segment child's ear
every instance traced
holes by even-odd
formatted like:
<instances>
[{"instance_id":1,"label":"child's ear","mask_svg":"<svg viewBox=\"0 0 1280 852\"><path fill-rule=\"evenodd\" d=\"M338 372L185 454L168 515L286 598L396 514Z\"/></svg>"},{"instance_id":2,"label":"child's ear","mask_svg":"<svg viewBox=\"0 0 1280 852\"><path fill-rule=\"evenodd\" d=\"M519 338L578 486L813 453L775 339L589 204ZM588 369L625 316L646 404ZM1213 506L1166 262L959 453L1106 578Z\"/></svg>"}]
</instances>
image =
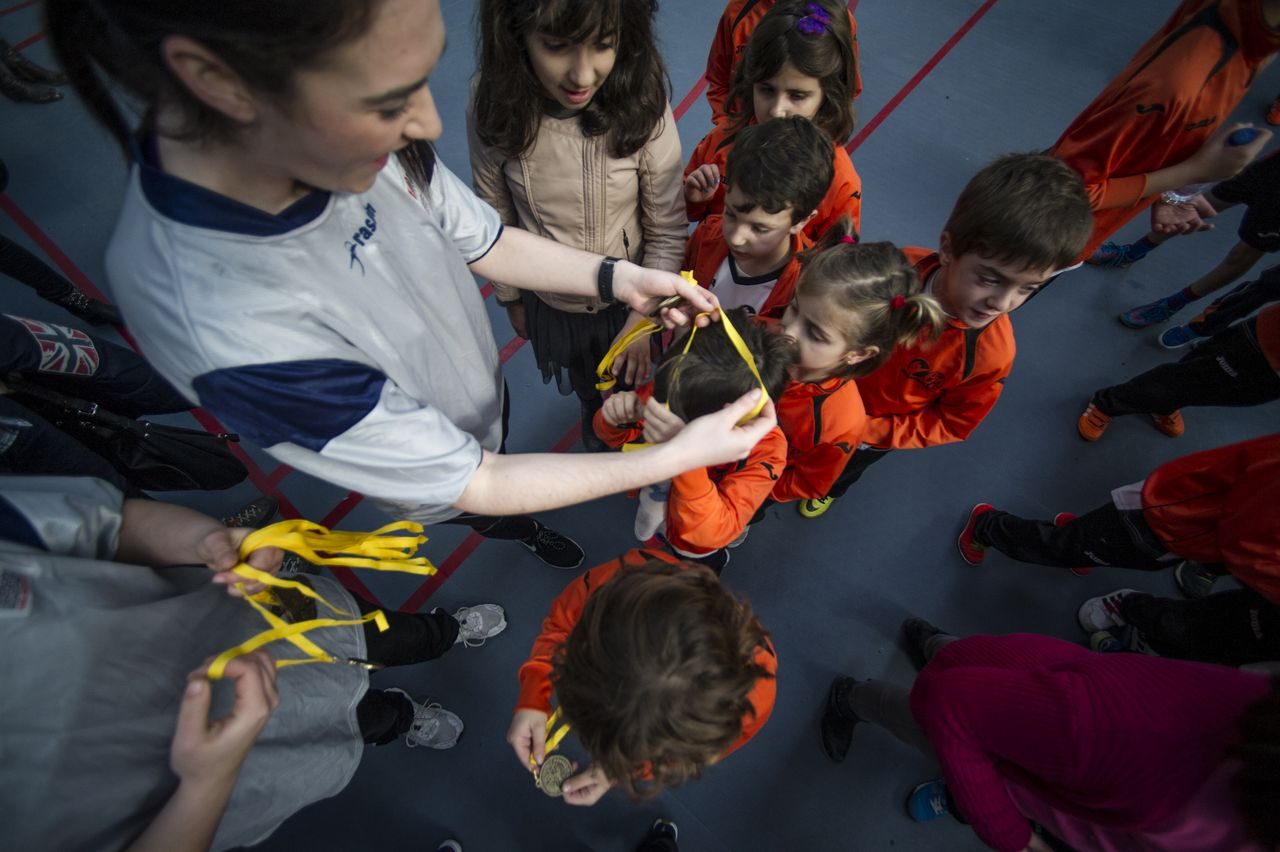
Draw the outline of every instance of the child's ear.
<instances>
[{"instance_id":1,"label":"child's ear","mask_svg":"<svg viewBox=\"0 0 1280 852\"><path fill-rule=\"evenodd\" d=\"M851 366L875 357L880 353L880 347L876 346L867 346L845 352L844 361L846 365Z\"/></svg>"},{"instance_id":2,"label":"child's ear","mask_svg":"<svg viewBox=\"0 0 1280 852\"><path fill-rule=\"evenodd\" d=\"M815 209L803 219L795 224L789 229L789 233L793 235L800 233L814 218L817 214L819 210Z\"/></svg>"},{"instance_id":3,"label":"child's ear","mask_svg":"<svg viewBox=\"0 0 1280 852\"><path fill-rule=\"evenodd\" d=\"M954 259L952 254L951 239L948 231L944 230L941 234L939 242L939 249L938 251L940 263L944 265L950 264Z\"/></svg>"}]
</instances>

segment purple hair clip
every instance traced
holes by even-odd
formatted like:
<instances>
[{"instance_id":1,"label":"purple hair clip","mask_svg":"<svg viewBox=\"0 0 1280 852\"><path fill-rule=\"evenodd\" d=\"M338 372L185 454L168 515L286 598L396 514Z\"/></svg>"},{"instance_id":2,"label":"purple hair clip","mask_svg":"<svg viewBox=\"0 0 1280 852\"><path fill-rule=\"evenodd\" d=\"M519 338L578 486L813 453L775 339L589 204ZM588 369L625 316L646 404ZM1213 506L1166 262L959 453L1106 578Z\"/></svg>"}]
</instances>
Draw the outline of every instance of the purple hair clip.
<instances>
[{"instance_id":1,"label":"purple hair clip","mask_svg":"<svg viewBox=\"0 0 1280 852\"><path fill-rule=\"evenodd\" d=\"M815 36L820 35L827 31L830 21L830 14L823 8L816 3L810 3L805 6L807 14L796 22L795 29L807 36Z\"/></svg>"}]
</instances>

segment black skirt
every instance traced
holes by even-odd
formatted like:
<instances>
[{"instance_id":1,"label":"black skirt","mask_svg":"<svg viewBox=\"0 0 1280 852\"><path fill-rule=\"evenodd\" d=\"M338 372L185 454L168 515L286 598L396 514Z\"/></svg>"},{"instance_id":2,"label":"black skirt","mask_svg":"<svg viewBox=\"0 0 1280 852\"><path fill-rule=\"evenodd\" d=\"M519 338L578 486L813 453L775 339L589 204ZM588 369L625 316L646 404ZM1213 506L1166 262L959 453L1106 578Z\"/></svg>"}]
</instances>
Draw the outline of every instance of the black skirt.
<instances>
[{"instance_id":1,"label":"black skirt","mask_svg":"<svg viewBox=\"0 0 1280 852\"><path fill-rule=\"evenodd\" d=\"M617 303L593 313L575 313L558 310L548 305L532 292L522 290L522 301L525 308L527 329L535 358L546 384L554 379L560 392L566 395L575 394L585 402L597 402L602 395L596 388L596 368L627 319L629 309L625 304Z\"/></svg>"}]
</instances>

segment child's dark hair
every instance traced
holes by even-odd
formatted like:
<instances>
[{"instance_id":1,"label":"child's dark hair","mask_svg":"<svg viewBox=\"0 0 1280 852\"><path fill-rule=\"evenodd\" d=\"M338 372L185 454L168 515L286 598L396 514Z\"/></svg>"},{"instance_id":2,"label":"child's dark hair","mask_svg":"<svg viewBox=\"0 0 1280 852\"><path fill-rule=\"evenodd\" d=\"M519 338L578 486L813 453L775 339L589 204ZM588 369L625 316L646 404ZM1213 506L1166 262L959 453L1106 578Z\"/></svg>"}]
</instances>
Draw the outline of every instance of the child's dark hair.
<instances>
[{"instance_id":1,"label":"child's dark hair","mask_svg":"<svg viewBox=\"0 0 1280 852\"><path fill-rule=\"evenodd\" d=\"M756 387L758 383L726 332L723 323L713 323L696 331L688 352L684 352L685 338L680 338L668 348L656 368L654 380L654 397L669 405L672 412L685 421L720 410ZM794 345L784 336L770 333L752 319L746 307L725 311L725 317L739 334L750 353L771 399L778 399L787 382L789 368L795 359Z\"/></svg>"},{"instance_id":2,"label":"child's dark hair","mask_svg":"<svg viewBox=\"0 0 1280 852\"><path fill-rule=\"evenodd\" d=\"M552 680L561 711L596 765L633 799L644 800L695 777L741 736L743 716L754 712L748 696L759 679L771 676L754 658L768 638L748 604L732 597L709 568L652 561L636 568L622 569L587 600L580 619L554 658ZM652 773L652 783L639 777L647 767Z\"/></svg>"},{"instance_id":3,"label":"child's dark hair","mask_svg":"<svg viewBox=\"0 0 1280 852\"><path fill-rule=\"evenodd\" d=\"M1093 222L1089 201L1079 174L1057 157L1036 153L1017 153L1001 156L978 172L963 189L944 228L949 237L951 253L957 258L970 253L1000 261L1020 264L1026 269L1062 269L1073 264L1091 236Z\"/></svg>"},{"instance_id":4,"label":"child's dark hair","mask_svg":"<svg viewBox=\"0 0 1280 852\"><path fill-rule=\"evenodd\" d=\"M790 206L792 210L792 224L798 223L819 207L833 180L832 141L817 125L803 118L792 116L749 127L738 133L726 163L726 182L737 188L752 204L773 215Z\"/></svg>"},{"instance_id":5,"label":"child's dark hair","mask_svg":"<svg viewBox=\"0 0 1280 852\"><path fill-rule=\"evenodd\" d=\"M1240 762L1244 765L1232 781L1236 804L1251 838L1265 847L1273 849L1280 846L1280 810L1276 806L1280 792L1280 680L1273 679L1269 693L1247 708L1237 724L1240 739L1228 748L1227 756Z\"/></svg>"},{"instance_id":6,"label":"child's dark hair","mask_svg":"<svg viewBox=\"0 0 1280 852\"><path fill-rule=\"evenodd\" d=\"M59 62L90 114L109 131L129 157L133 129L107 86L108 79L120 85L143 109L142 128L175 138L193 140L230 135L237 127L233 120L193 96L168 68L161 54L161 42L168 36L183 35L199 42L220 57L252 90L283 100L290 96L297 71L317 65L328 52L367 31L379 2L375 0L219 0L214 3L176 3L169 0L45 0L46 29ZM160 103L176 109L180 119L174 126L154 127Z\"/></svg>"},{"instance_id":7,"label":"child's dark hair","mask_svg":"<svg viewBox=\"0 0 1280 852\"><path fill-rule=\"evenodd\" d=\"M670 100L670 82L652 32L657 0L481 0L477 16L479 74L475 91L474 120L479 140L513 158L521 155L533 145L548 95L535 75L527 55L526 36L535 32L577 44L591 38L614 40L617 57L613 69L580 117L582 132L590 137L608 133L608 147L613 158L629 157L641 148L655 133Z\"/></svg>"},{"instance_id":8,"label":"child's dark hair","mask_svg":"<svg viewBox=\"0 0 1280 852\"><path fill-rule=\"evenodd\" d=\"M873 356L848 367L838 375L855 378L870 374L886 360L897 346L923 338L931 339L940 334L945 324L945 314L935 298L923 292L920 280L914 268L899 249L890 242L858 243L851 220L846 216L830 228L816 247L802 255L803 269L797 284L797 297L824 299L832 309L831 322L844 333L849 349L877 347Z\"/></svg>"},{"instance_id":9,"label":"child's dark hair","mask_svg":"<svg viewBox=\"0 0 1280 852\"><path fill-rule=\"evenodd\" d=\"M834 0L783 0L768 11L751 34L741 59L734 68L728 104L731 129L743 128L754 115L753 86L776 76L788 61L799 73L819 79L823 101L813 121L834 140L843 142L850 134L854 125L853 94L856 90L858 70L853 36L846 6Z\"/></svg>"}]
</instances>

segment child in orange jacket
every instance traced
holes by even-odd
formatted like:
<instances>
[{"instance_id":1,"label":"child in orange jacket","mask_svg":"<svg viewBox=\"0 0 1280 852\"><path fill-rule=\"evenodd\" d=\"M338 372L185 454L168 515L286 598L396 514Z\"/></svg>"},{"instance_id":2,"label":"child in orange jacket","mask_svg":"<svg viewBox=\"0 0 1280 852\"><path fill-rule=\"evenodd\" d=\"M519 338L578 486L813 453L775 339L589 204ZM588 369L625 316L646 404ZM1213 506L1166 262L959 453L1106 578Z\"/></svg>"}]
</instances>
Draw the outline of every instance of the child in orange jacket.
<instances>
[{"instance_id":1,"label":"child in orange jacket","mask_svg":"<svg viewBox=\"0 0 1280 852\"><path fill-rule=\"evenodd\" d=\"M1007 314L1018 307L1080 251L1092 225L1088 201L1078 175L1057 158L1036 154L1015 154L1001 157L980 171L963 190L943 230L938 252L908 247L905 251L928 292L937 299L946 315L946 326L935 340L925 336L906 341L882 359L883 365L856 380L868 418L847 465L827 490L803 501L797 509L803 517L818 518L859 479L865 469L894 449L914 449L965 440L994 407L1016 354L1012 327Z\"/></svg>"},{"instance_id":2,"label":"child in orange jacket","mask_svg":"<svg viewBox=\"0 0 1280 852\"><path fill-rule=\"evenodd\" d=\"M685 168L684 194L689 221L700 221L725 209L725 189L722 183L728 156L741 129L792 115L811 120L831 138L833 177L815 215L804 230L811 239L816 239L844 215L860 225L861 182L843 145L853 128L852 95L857 76L852 38L845 15L832 15L817 3L786 0L769 10L751 37L735 75L729 118L699 143Z\"/></svg>"},{"instance_id":3,"label":"child in orange jacket","mask_svg":"<svg viewBox=\"0 0 1280 852\"><path fill-rule=\"evenodd\" d=\"M1077 257L1088 258L1105 240L1167 193L1192 185L1229 179L1250 163L1272 135L1263 129L1253 141L1243 146L1226 146L1227 137L1243 125L1220 126L1238 104L1258 72L1280 47L1280 0L1183 0L1165 24L1139 49L1125 69L1080 113L1048 152L1063 159L1082 176L1094 211L1092 233ZM1170 215L1183 220L1191 211L1178 211L1179 200L1167 195L1174 204L1160 203L1153 211L1153 225L1159 232L1176 233L1181 227L1164 221Z\"/></svg>"},{"instance_id":4,"label":"child in orange jacket","mask_svg":"<svg viewBox=\"0 0 1280 852\"><path fill-rule=\"evenodd\" d=\"M712 110L712 122L718 125L727 120L727 109L732 73L744 50L751 34L767 11L775 5L776 0L730 0L719 22L708 56L705 75L707 86L706 98ZM831 15L847 9L855 61L855 77L852 95L856 100L862 89L860 75L857 70L857 25L851 8L839 2L818 0Z\"/></svg>"},{"instance_id":5,"label":"child in orange jacket","mask_svg":"<svg viewBox=\"0 0 1280 852\"><path fill-rule=\"evenodd\" d=\"M824 133L808 120L790 116L743 129L725 164L728 187L724 213L711 215L699 224L687 242L684 265L701 285L714 290L722 308L746 307L755 315L778 319L791 301L800 269L799 255L811 245L803 230L817 214L817 208L831 182L830 143Z\"/></svg>"},{"instance_id":6,"label":"child in orange jacket","mask_svg":"<svg viewBox=\"0 0 1280 852\"><path fill-rule=\"evenodd\" d=\"M786 439L776 426L754 447L747 458L733 464L687 471L671 480L665 498L644 490L637 516L637 537L645 542L660 530L674 553L706 565L719 573L729 561L728 547L739 545L751 518L769 496L787 461ZM666 352L656 371L654 381L633 392L614 393L594 418L596 434L609 446L617 447L647 437L655 441L665 439L691 419L720 409L760 384L729 338L724 323L715 323L694 332L692 340L678 339ZM779 398L795 353L789 342L752 322L745 307L727 311L723 318L739 333L772 400Z\"/></svg>"},{"instance_id":7,"label":"child in orange jacket","mask_svg":"<svg viewBox=\"0 0 1280 852\"><path fill-rule=\"evenodd\" d=\"M778 325L778 330L796 342L798 358L777 408L778 423L788 441L788 465L773 490L772 499L779 502L814 499L827 493L861 440L867 421L855 379L876 368L901 342L939 331L943 312L935 299L921 292L921 283L903 253L889 242L858 244L847 218L830 231L818 248L805 260L795 296Z\"/></svg>"},{"instance_id":8,"label":"child in orange jacket","mask_svg":"<svg viewBox=\"0 0 1280 852\"><path fill-rule=\"evenodd\" d=\"M526 662L519 669L520 694L507 738L524 769L543 765L553 692L562 717L593 760L589 768L562 783L566 803L592 806L616 783L633 799L646 799L696 776L747 742L768 720L775 702L777 660L771 641L746 602L735 599L706 568L686 563L660 551L633 550L574 579L554 602Z\"/></svg>"}]
</instances>

